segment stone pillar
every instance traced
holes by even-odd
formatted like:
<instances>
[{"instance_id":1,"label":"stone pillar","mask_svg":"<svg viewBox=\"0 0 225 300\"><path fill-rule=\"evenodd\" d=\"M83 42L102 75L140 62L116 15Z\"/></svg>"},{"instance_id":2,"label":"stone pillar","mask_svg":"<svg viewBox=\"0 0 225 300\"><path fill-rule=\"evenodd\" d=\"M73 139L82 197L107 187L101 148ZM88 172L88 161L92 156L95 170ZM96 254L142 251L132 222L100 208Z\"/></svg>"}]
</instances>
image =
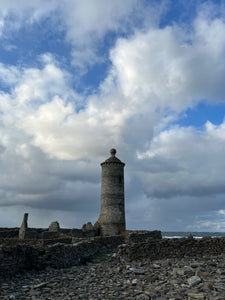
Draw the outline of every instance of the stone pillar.
<instances>
[{"instance_id":1,"label":"stone pillar","mask_svg":"<svg viewBox=\"0 0 225 300\"><path fill-rule=\"evenodd\" d=\"M27 235L28 226L27 223L28 217L28 213L25 213L23 219L23 221L19 230L19 239L25 239Z\"/></svg>"},{"instance_id":2,"label":"stone pillar","mask_svg":"<svg viewBox=\"0 0 225 300\"><path fill-rule=\"evenodd\" d=\"M100 216L98 222L100 230L100 235L117 235L125 230L125 218L124 195L124 168L125 164L118 159L115 155L117 150L111 148L111 157L101 164L102 168L101 196L101 205Z\"/></svg>"}]
</instances>

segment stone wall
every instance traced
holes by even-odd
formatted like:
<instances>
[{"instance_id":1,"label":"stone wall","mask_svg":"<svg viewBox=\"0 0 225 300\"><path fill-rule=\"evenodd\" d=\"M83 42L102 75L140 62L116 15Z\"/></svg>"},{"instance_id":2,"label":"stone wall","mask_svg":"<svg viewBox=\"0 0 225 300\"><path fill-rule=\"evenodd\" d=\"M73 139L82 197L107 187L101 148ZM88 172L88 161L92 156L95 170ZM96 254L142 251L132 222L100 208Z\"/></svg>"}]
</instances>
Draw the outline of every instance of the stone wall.
<instances>
[{"instance_id":1,"label":"stone wall","mask_svg":"<svg viewBox=\"0 0 225 300\"><path fill-rule=\"evenodd\" d=\"M26 228L24 235L22 239L51 239L59 237L63 235L66 235L74 237L83 238L93 237L97 235L94 229L92 230L87 230L83 231L82 229L64 229L60 228L58 232L56 231L49 231L48 229L40 228ZM19 229L15 230L0 231L0 239L2 236L2 238L6 237L8 238L13 237L17 237L19 234Z\"/></svg>"},{"instance_id":2,"label":"stone wall","mask_svg":"<svg viewBox=\"0 0 225 300\"><path fill-rule=\"evenodd\" d=\"M90 230L86 229L85 231L81 229L78 229L74 228L72 229L60 229L60 234L63 234L74 237L81 238L95 237L96 235L96 233L94 229Z\"/></svg>"},{"instance_id":3,"label":"stone wall","mask_svg":"<svg viewBox=\"0 0 225 300\"><path fill-rule=\"evenodd\" d=\"M127 242L130 243L140 243L145 242L151 240L155 240L162 239L161 231L160 231L154 230L156 231L129 231L125 233Z\"/></svg>"},{"instance_id":4,"label":"stone wall","mask_svg":"<svg viewBox=\"0 0 225 300\"><path fill-rule=\"evenodd\" d=\"M33 269L38 262L38 251L33 246L29 245L17 245L13 246L0 246L0 279L8 275L13 275L23 270Z\"/></svg>"},{"instance_id":5,"label":"stone wall","mask_svg":"<svg viewBox=\"0 0 225 300\"><path fill-rule=\"evenodd\" d=\"M82 263L92 256L104 250L111 250L116 249L118 245L122 244L125 241L123 236L112 236L110 237L98 237L86 239L73 244L67 244L57 243L53 245L43 246L41 247L36 244L30 245L26 244L10 245L12 246L2 245L0 248L0 278L4 276L11 276L19 272L30 269L43 269L48 266L56 268L63 268L68 267Z\"/></svg>"},{"instance_id":6,"label":"stone wall","mask_svg":"<svg viewBox=\"0 0 225 300\"><path fill-rule=\"evenodd\" d=\"M63 268L68 267L79 264L84 262L97 253L104 250L111 250L116 249L119 245L123 244L125 240L122 236L112 236L110 237L97 237L93 238L70 245L58 244L53 245L47 248L45 255L47 257L44 261L45 266L50 266L56 268Z\"/></svg>"},{"instance_id":7,"label":"stone wall","mask_svg":"<svg viewBox=\"0 0 225 300\"><path fill-rule=\"evenodd\" d=\"M11 238L18 237L19 233L19 228L0 228L0 238Z\"/></svg>"},{"instance_id":8,"label":"stone wall","mask_svg":"<svg viewBox=\"0 0 225 300\"><path fill-rule=\"evenodd\" d=\"M118 236L96 237L87 239L83 239L75 243L70 244L73 238L49 240L52 243L47 243L47 240L42 242L46 243L41 245L41 240L30 240L23 244L17 244L13 243L9 246L3 244L0 247L0 278L4 276L11 276L21 271L32 269L43 269L49 266L55 268L64 268L80 264L86 261L92 256L102 251L116 249L119 245L117 256L120 260L133 261L144 260L148 258L155 260L166 258L176 258L196 256L199 257L221 254L225 252L225 238L209 238L195 239L191 238L175 239L148 240L147 242L129 243L125 244L126 239L122 235ZM144 237L139 234L140 239Z\"/></svg>"},{"instance_id":9,"label":"stone wall","mask_svg":"<svg viewBox=\"0 0 225 300\"><path fill-rule=\"evenodd\" d=\"M214 238L206 237L208 238L196 239L192 238L174 239L170 239L152 240L147 242L141 243L133 243L122 245L120 246L117 254L120 259L125 260L131 261L136 260L144 260L147 258L154 260L166 258L185 257L198 256L217 255L221 254L225 252L225 238Z\"/></svg>"}]
</instances>

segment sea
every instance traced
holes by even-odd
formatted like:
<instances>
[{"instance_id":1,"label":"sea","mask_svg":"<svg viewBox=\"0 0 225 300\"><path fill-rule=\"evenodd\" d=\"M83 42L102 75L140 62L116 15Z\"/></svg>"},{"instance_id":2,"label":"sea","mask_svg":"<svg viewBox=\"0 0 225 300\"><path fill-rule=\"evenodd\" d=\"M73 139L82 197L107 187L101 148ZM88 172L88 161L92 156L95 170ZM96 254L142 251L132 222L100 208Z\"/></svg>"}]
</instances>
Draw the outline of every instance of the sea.
<instances>
[{"instance_id":1,"label":"sea","mask_svg":"<svg viewBox=\"0 0 225 300\"><path fill-rule=\"evenodd\" d=\"M162 237L165 238L180 238L187 237L191 234L194 238L213 237L225 237L225 232L163 232L162 230Z\"/></svg>"}]
</instances>

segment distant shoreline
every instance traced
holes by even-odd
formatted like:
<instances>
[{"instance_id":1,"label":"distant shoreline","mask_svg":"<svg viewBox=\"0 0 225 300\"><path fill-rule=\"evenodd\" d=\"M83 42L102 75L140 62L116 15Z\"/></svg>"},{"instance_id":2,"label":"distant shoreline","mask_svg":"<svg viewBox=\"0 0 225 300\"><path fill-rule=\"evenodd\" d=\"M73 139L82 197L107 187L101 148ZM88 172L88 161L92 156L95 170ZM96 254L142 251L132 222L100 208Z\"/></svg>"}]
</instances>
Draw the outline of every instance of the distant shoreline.
<instances>
[{"instance_id":1,"label":"distant shoreline","mask_svg":"<svg viewBox=\"0 0 225 300\"><path fill-rule=\"evenodd\" d=\"M188 237L189 233L190 234L195 238L212 237L225 237L225 232L205 232L189 231L185 232L181 231L171 231L165 232L167 231L161 231L163 239L164 238L179 238Z\"/></svg>"}]
</instances>

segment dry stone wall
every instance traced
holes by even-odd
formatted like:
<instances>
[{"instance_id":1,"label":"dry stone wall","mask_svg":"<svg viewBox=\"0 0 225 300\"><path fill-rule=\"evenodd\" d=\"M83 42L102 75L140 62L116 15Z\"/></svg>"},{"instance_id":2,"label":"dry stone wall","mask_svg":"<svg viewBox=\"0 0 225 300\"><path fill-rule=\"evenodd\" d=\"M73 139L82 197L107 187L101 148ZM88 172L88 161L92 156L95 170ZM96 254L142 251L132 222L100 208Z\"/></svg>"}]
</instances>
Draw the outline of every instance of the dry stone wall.
<instances>
[{"instance_id":1,"label":"dry stone wall","mask_svg":"<svg viewBox=\"0 0 225 300\"><path fill-rule=\"evenodd\" d=\"M26 270L34 268L38 262L38 251L33 246L27 245L16 245L14 246L0 246L0 278L4 277L8 275L13 275L19 272L21 272L21 270Z\"/></svg>"},{"instance_id":2,"label":"dry stone wall","mask_svg":"<svg viewBox=\"0 0 225 300\"><path fill-rule=\"evenodd\" d=\"M127 239L128 243L140 243L145 242L151 240L155 240L162 239L161 231L154 230L156 231L146 231L142 232L138 231L130 232L127 234Z\"/></svg>"},{"instance_id":3,"label":"dry stone wall","mask_svg":"<svg viewBox=\"0 0 225 300\"><path fill-rule=\"evenodd\" d=\"M68 235L74 237L83 238L94 237L96 236L96 232L94 229L90 230L86 229L84 232L82 229L59 229L59 231L52 231L54 230L49 231L48 229L40 228L39 229L33 228L26 228L26 229L23 236L20 240L27 239L51 239L59 237L62 235ZM10 230L4 231L0 231L0 239L2 236L2 238L6 237L8 238L13 237L17 237L19 233L19 229L11 231Z\"/></svg>"},{"instance_id":4,"label":"dry stone wall","mask_svg":"<svg viewBox=\"0 0 225 300\"><path fill-rule=\"evenodd\" d=\"M19 272L30 269L45 269L47 266L55 268L64 268L79 264L84 262L93 255L104 250L112 250L117 248L117 246L125 242L124 237L122 236L112 236L110 237L101 237L89 238L89 239L80 241L74 244L67 244L57 243L53 245L49 245L45 247L41 247L36 244L36 245L21 244L8 246L4 245L0 246L0 278L4 276L11 276Z\"/></svg>"},{"instance_id":5,"label":"dry stone wall","mask_svg":"<svg viewBox=\"0 0 225 300\"><path fill-rule=\"evenodd\" d=\"M0 228L0 238L13 238L18 237L19 233L19 228Z\"/></svg>"},{"instance_id":6,"label":"dry stone wall","mask_svg":"<svg viewBox=\"0 0 225 300\"><path fill-rule=\"evenodd\" d=\"M143 234L139 234L139 241L135 243L130 241L121 235L117 236L97 237L84 239L72 244L73 238L69 238L50 240L49 245L45 239L42 242L47 243L42 245L40 240L30 240L23 244L12 244L9 246L2 244L0 247L0 277L11 276L19 272L30 269L43 269L47 267L59 268L63 268L81 264L86 261L92 256L102 251L115 249L119 246L117 253L117 257L123 261L136 261L149 259L156 260L166 258L201 257L215 255L219 255L225 252L225 238L211 238L195 239L191 238L177 239L157 239L159 240L148 239L144 242L140 242L143 240Z\"/></svg>"},{"instance_id":7,"label":"dry stone wall","mask_svg":"<svg viewBox=\"0 0 225 300\"><path fill-rule=\"evenodd\" d=\"M149 259L156 260L166 258L179 258L197 256L201 257L211 255L217 255L221 254L225 252L225 238L214 238L206 237L208 238L197 239L191 238L175 239L171 239L151 240L147 242L141 243L133 243L122 245L120 246L117 254L119 258L123 260L134 261Z\"/></svg>"},{"instance_id":8,"label":"dry stone wall","mask_svg":"<svg viewBox=\"0 0 225 300\"><path fill-rule=\"evenodd\" d=\"M97 253L104 250L111 250L115 249L120 245L125 242L124 238L121 236L113 236L109 237L98 237L83 241L70 245L56 244L51 246L47 248L44 259L44 265L49 266L56 268L63 268L68 267L79 264L84 262Z\"/></svg>"}]
</instances>

